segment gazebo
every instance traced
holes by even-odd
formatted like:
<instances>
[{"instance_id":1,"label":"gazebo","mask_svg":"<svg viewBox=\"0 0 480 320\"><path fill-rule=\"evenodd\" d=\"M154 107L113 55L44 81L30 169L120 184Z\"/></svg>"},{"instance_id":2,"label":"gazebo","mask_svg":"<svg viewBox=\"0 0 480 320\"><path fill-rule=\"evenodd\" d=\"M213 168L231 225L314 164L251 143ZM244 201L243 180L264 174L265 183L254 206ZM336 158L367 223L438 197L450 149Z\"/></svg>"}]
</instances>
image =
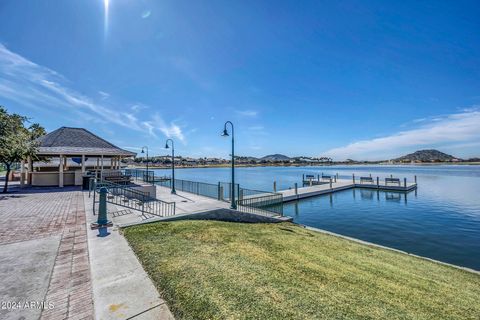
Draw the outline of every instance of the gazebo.
<instances>
[{"instance_id":1,"label":"gazebo","mask_svg":"<svg viewBox=\"0 0 480 320\"><path fill-rule=\"evenodd\" d=\"M37 139L39 145L37 156L41 159L33 162L31 158L22 161L20 170L21 172L21 185L28 184L34 186L56 186L61 187L71 185L81 185L83 175L84 177L87 171L94 171L101 176L107 170L117 170L121 169L121 159L126 158L134 157L136 153L122 149L103 139L83 128L62 127Z\"/></svg>"}]
</instances>

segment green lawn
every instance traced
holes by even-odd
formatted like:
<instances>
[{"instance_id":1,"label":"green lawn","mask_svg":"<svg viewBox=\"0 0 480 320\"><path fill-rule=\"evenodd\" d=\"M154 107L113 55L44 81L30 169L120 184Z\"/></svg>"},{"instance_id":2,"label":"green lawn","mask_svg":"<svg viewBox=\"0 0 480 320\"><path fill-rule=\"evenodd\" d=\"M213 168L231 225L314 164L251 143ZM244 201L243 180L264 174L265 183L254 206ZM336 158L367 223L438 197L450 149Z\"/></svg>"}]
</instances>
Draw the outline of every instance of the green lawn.
<instances>
[{"instance_id":1,"label":"green lawn","mask_svg":"<svg viewBox=\"0 0 480 320\"><path fill-rule=\"evenodd\" d=\"M274 224L248 224L211 221L180 221L176 222L150 224L126 228L122 231L177 319L433 319L480 319L480 275L391 251L361 244L333 236L307 230L290 223Z\"/></svg>"}]
</instances>

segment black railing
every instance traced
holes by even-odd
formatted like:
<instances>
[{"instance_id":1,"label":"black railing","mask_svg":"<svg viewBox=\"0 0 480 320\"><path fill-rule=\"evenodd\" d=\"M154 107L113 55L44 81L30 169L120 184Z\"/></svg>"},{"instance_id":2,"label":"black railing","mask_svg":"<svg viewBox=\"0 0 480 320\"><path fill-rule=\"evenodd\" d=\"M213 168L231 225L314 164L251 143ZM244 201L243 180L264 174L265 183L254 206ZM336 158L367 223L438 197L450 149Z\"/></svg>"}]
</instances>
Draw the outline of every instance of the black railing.
<instances>
[{"instance_id":1,"label":"black railing","mask_svg":"<svg viewBox=\"0 0 480 320\"><path fill-rule=\"evenodd\" d=\"M283 216L283 198L282 194L250 189L242 188L237 184L234 185L235 194L238 210L243 212L260 214L270 216L275 215ZM175 179L175 188L176 190L195 194L223 201L230 202L232 197L232 184L228 182L219 182L216 184L179 179ZM153 183L160 186L171 188L172 178L165 176L159 177L154 175L154 171L148 171L141 169L124 169L124 174L132 176L135 179Z\"/></svg>"},{"instance_id":2,"label":"black railing","mask_svg":"<svg viewBox=\"0 0 480 320\"><path fill-rule=\"evenodd\" d=\"M224 200L219 197L221 193L219 185L201 182L192 181L179 179L175 179L175 189L181 191L187 192L203 196L219 200ZM165 179L163 180L159 180L155 182L155 184L166 187L171 188L172 179Z\"/></svg>"},{"instance_id":3,"label":"black railing","mask_svg":"<svg viewBox=\"0 0 480 320\"><path fill-rule=\"evenodd\" d=\"M252 195L248 196L244 196L237 201L237 210L244 212L265 215L270 216L274 215L283 216L283 198L282 194L278 193L272 193L265 192ZM245 192L246 189L240 189Z\"/></svg>"},{"instance_id":4,"label":"black railing","mask_svg":"<svg viewBox=\"0 0 480 320\"><path fill-rule=\"evenodd\" d=\"M150 170L136 169L123 169L123 174L131 177L136 180L141 180L145 182L152 183L156 183L156 182L169 180L172 179L168 176L155 176L155 171Z\"/></svg>"},{"instance_id":5,"label":"black railing","mask_svg":"<svg viewBox=\"0 0 480 320\"><path fill-rule=\"evenodd\" d=\"M232 195L232 184L229 182L218 182L219 195L219 199L229 202L231 201ZM239 184L235 184L234 187L235 195L235 199L239 200L238 199L240 194L240 188Z\"/></svg>"},{"instance_id":6,"label":"black railing","mask_svg":"<svg viewBox=\"0 0 480 320\"><path fill-rule=\"evenodd\" d=\"M120 206L140 211L143 215L147 214L164 217L175 215L175 202L167 202L151 197L149 193L134 189L130 187L105 181L93 181L94 197L94 207L95 205L95 193L99 192L100 188L104 187L108 190L107 198L107 202Z\"/></svg>"}]
</instances>

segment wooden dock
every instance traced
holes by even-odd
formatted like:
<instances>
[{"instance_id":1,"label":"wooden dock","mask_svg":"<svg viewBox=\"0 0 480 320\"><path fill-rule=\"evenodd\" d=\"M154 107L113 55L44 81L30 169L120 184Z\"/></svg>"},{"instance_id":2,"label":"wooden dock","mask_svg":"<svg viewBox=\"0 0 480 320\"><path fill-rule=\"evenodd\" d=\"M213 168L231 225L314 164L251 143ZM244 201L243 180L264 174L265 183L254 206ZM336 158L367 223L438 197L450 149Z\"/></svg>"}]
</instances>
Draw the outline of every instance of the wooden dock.
<instances>
[{"instance_id":1,"label":"wooden dock","mask_svg":"<svg viewBox=\"0 0 480 320\"><path fill-rule=\"evenodd\" d=\"M353 182L353 180L339 179L335 182L310 186L277 191L283 195L283 202L287 202L320 195L327 194L354 188L364 188L385 191L408 192L413 190L417 187L417 183L403 183L399 185L385 184L385 181L376 181L373 183L365 183Z\"/></svg>"}]
</instances>

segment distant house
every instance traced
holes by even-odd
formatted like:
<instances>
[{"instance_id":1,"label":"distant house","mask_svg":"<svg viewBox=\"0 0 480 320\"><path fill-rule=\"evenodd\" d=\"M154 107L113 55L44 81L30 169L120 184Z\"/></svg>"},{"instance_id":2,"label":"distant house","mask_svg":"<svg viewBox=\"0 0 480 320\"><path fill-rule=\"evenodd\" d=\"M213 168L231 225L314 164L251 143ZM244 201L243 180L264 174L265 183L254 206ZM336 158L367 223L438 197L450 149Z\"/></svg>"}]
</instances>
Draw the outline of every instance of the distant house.
<instances>
[{"instance_id":1,"label":"distant house","mask_svg":"<svg viewBox=\"0 0 480 320\"><path fill-rule=\"evenodd\" d=\"M21 184L28 184L34 186L57 186L61 187L69 185L82 185L82 177L88 170L95 170L102 174L103 170L121 169L121 159L134 157L136 153L124 150L101 138L87 130L82 128L62 127L41 137L37 140L39 144L37 156L41 159L35 162L31 158L23 160L20 168L21 174Z\"/></svg>"}]
</instances>

